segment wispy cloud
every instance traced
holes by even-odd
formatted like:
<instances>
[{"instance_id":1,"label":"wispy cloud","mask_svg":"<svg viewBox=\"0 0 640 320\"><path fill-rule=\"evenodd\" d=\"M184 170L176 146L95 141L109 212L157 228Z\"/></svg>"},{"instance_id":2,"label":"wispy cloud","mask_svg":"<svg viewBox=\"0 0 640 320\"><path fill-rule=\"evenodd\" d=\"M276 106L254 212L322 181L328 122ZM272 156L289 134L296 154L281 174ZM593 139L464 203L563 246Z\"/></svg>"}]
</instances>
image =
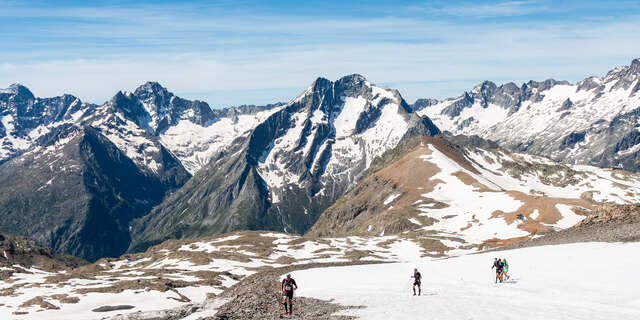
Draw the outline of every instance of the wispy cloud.
<instances>
[{"instance_id":1,"label":"wispy cloud","mask_svg":"<svg viewBox=\"0 0 640 320\"><path fill-rule=\"evenodd\" d=\"M26 83L38 94L44 96L70 92L92 102L102 102L121 89L133 89L144 81L158 80L176 93L203 99L215 105L286 101L305 87L318 76L334 79L350 73L361 73L372 81L398 87L409 102L419 97L444 97L457 94L467 89L478 79L523 81L551 77L573 80L603 73L612 66L628 63L640 50L636 31L640 26L638 13L631 10L615 19L585 19L591 12L580 17L503 19L497 17L538 15L544 12L547 3L512 1L492 4L458 3L437 6L438 14L426 14L422 11L380 6L364 14L336 15L330 11L313 14L301 11L260 10L254 6L238 7L233 3L201 4L138 4L126 6L26 8L20 4L8 5L0 11L0 37L4 39L0 53L0 87L16 82ZM493 17L487 21L463 18L468 16Z\"/></svg>"},{"instance_id":2,"label":"wispy cloud","mask_svg":"<svg viewBox=\"0 0 640 320\"><path fill-rule=\"evenodd\" d=\"M440 4L435 4L419 6L412 6L409 8L423 10L428 13L440 15L446 15L460 17L486 18L491 17L519 16L549 11L549 7L544 4L537 1L509 1L489 3L481 3L472 1L463 3L453 2L448 2Z\"/></svg>"}]
</instances>

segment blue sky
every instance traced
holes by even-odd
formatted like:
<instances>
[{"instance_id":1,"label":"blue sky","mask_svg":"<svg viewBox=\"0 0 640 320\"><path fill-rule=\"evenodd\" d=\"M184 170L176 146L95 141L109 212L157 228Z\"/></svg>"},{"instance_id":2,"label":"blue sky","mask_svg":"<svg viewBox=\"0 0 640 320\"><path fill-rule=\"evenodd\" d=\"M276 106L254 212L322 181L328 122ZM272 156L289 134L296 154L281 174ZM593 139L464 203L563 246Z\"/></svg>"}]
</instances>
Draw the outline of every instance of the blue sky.
<instances>
[{"instance_id":1,"label":"blue sky","mask_svg":"<svg viewBox=\"0 0 640 320\"><path fill-rule=\"evenodd\" d=\"M120 90L133 90L145 81L158 81L180 96L208 101L213 107L289 101L320 75L333 80L351 73L361 73L373 83L398 89L409 103L420 97L444 98L458 95L484 79L502 83L552 78L576 81L591 75L602 75L615 66L628 65L633 58L640 57L640 7L639 1L404 1L331 1L315 2L293 1L22 1L0 0L0 88L16 82L26 84L38 97L72 93L89 102L102 103Z\"/></svg>"}]
</instances>

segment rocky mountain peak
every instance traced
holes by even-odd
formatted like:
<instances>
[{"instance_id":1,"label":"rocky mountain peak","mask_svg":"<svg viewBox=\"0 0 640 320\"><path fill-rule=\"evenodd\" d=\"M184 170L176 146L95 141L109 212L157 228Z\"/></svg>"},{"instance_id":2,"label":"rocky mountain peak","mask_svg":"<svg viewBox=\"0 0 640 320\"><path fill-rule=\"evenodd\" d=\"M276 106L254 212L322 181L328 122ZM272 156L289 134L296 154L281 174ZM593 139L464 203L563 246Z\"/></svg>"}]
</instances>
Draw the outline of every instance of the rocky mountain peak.
<instances>
[{"instance_id":1,"label":"rocky mountain peak","mask_svg":"<svg viewBox=\"0 0 640 320\"><path fill-rule=\"evenodd\" d=\"M129 93L129 95L122 91L118 91L112 98L109 102L110 103L116 105L121 105L130 103L131 99L131 95Z\"/></svg>"},{"instance_id":2,"label":"rocky mountain peak","mask_svg":"<svg viewBox=\"0 0 640 320\"><path fill-rule=\"evenodd\" d=\"M640 157L637 152L640 148L637 137L638 101L640 89L640 59L634 59L629 65L613 68L604 77L592 76L574 84L553 79L541 81L529 81L518 87L512 84L504 84L495 89L486 82L476 85L471 91L453 99L447 99L434 106L418 110L418 114L429 116L440 129L458 134L477 134L484 138L496 140L504 147L519 151L551 157L555 160L609 167L620 167L635 171L639 170ZM495 107L506 109L505 113Z\"/></svg>"},{"instance_id":3,"label":"rocky mountain peak","mask_svg":"<svg viewBox=\"0 0 640 320\"><path fill-rule=\"evenodd\" d=\"M121 111L125 117L141 125L143 124L138 120L141 118L145 118L149 117L148 113L140 106L139 102L134 95L129 92L118 91L114 97L108 102L114 109L116 112Z\"/></svg>"},{"instance_id":4,"label":"rocky mountain peak","mask_svg":"<svg viewBox=\"0 0 640 320\"><path fill-rule=\"evenodd\" d=\"M475 86L472 92L476 92L480 93L485 92L491 93L497 89L497 85L493 82L488 80L485 80L485 81Z\"/></svg>"},{"instance_id":5,"label":"rocky mountain peak","mask_svg":"<svg viewBox=\"0 0 640 320\"><path fill-rule=\"evenodd\" d=\"M132 93L126 93L118 92L111 101L112 104L117 106L122 109L127 117L149 131L151 134L156 135L162 132L182 119L189 119L190 121L199 125L204 125L215 119L216 116L208 104L197 100L193 101L188 100L178 97L157 82L147 82L139 87Z\"/></svg>"},{"instance_id":6,"label":"rocky mountain peak","mask_svg":"<svg viewBox=\"0 0 640 320\"><path fill-rule=\"evenodd\" d=\"M323 77L319 77L312 83L310 88L315 92L323 89L329 87L332 83L331 81Z\"/></svg>"},{"instance_id":7,"label":"rocky mountain peak","mask_svg":"<svg viewBox=\"0 0 640 320\"><path fill-rule=\"evenodd\" d=\"M436 99L428 98L425 99L418 99L411 105L410 106L412 111L415 112L434 105L440 102Z\"/></svg>"},{"instance_id":8,"label":"rocky mountain peak","mask_svg":"<svg viewBox=\"0 0 640 320\"><path fill-rule=\"evenodd\" d=\"M2 122L5 124L0 125L0 139L10 136L8 140L1 141L0 144L4 150L3 156L0 156L0 162L21 153L29 147L32 140L28 137L32 130L44 125L49 125L58 121L67 120L71 119L73 113L77 112L84 108L90 107L82 103L79 99L72 95L66 94L60 96L49 98L37 98L33 94L27 87L19 84L14 84L6 89L0 89L0 106L5 117ZM13 139L18 138L26 140L17 141Z\"/></svg>"},{"instance_id":9,"label":"rocky mountain peak","mask_svg":"<svg viewBox=\"0 0 640 320\"><path fill-rule=\"evenodd\" d=\"M628 87L628 82L633 81L640 76L640 57L632 60L631 64L628 66L623 66L617 67L609 71L604 78L605 82L612 81L621 81L625 83L624 88ZM622 86L622 84L620 84L615 87Z\"/></svg>"},{"instance_id":10,"label":"rocky mountain peak","mask_svg":"<svg viewBox=\"0 0 640 320\"><path fill-rule=\"evenodd\" d=\"M578 81L578 86L577 90L579 91L584 90L588 91L593 89L602 85L602 79L598 77L593 76L585 79L579 82Z\"/></svg>"},{"instance_id":11,"label":"rocky mountain peak","mask_svg":"<svg viewBox=\"0 0 640 320\"><path fill-rule=\"evenodd\" d=\"M570 98L567 98L562 104L556 111L557 112L566 111L570 110L573 106L573 103Z\"/></svg>"},{"instance_id":12,"label":"rocky mountain peak","mask_svg":"<svg viewBox=\"0 0 640 320\"><path fill-rule=\"evenodd\" d=\"M532 80L526 83L526 86L530 88L534 88L538 89L538 92L547 90L556 85L566 85L571 84L567 81L563 80L559 81L551 78L540 82Z\"/></svg>"},{"instance_id":13,"label":"rocky mountain peak","mask_svg":"<svg viewBox=\"0 0 640 320\"><path fill-rule=\"evenodd\" d=\"M484 81L484 82L476 86L472 92L474 96L478 96L483 106L487 107L490 101L498 89L497 85L490 81Z\"/></svg>"},{"instance_id":14,"label":"rocky mountain peak","mask_svg":"<svg viewBox=\"0 0 640 320\"><path fill-rule=\"evenodd\" d=\"M360 96L367 97L370 95L370 85L366 79L362 75L356 74L350 74L352 75L345 76L341 78L335 82L335 91L341 95L352 97Z\"/></svg>"},{"instance_id":15,"label":"rocky mountain peak","mask_svg":"<svg viewBox=\"0 0 640 320\"><path fill-rule=\"evenodd\" d=\"M144 92L152 92L158 94L168 94L169 92L167 89L158 82L154 81L148 81L138 87L135 91L135 93Z\"/></svg>"},{"instance_id":16,"label":"rocky mountain peak","mask_svg":"<svg viewBox=\"0 0 640 320\"><path fill-rule=\"evenodd\" d=\"M510 109L513 113L519 106L521 101L526 99L531 96L530 92L530 86L540 87L539 83L531 81L527 84L523 84L522 88L518 87L515 83L511 82L498 86L493 82L488 80L478 84L470 91L465 93L453 101L456 101L446 108L442 109L441 113L453 117L459 116L464 108L468 108L478 102L483 108L487 108L491 104L497 105L505 109Z\"/></svg>"},{"instance_id":17,"label":"rocky mountain peak","mask_svg":"<svg viewBox=\"0 0 640 320\"><path fill-rule=\"evenodd\" d=\"M367 81L367 79L363 76L359 74L349 74L351 75L344 76L337 81L337 82L346 83L352 83L357 84L362 83Z\"/></svg>"},{"instance_id":18,"label":"rocky mountain peak","mask_svg":"<svg viewBox=\"0 0 640 320\"><path fill-rule=\"evenodd\" d=\"M622 88L625 90L629 89L636 81L640 76L640 59L634 59L629 66L623 66L615 68L607 73L604 79L605 82L615 82L611 89L612 90L616 90ZM637 91L634 87L631 94L635 93Z\"/></svg>"},{"instance_id":19,"label":"rocky mountain peak","mask_svg":"<svg viewBox=\"0 0 640 320\"><path fill-rule=\"evenodd\" d=\"M413 113L398 91L379 87L370 83L362 75L354 74L332 81L319 77L303 93L259 123L250 133L235 140L207 163L184 188L196 190L203 200L193 206L181 198L188 193L176 193L176 198L159 207L134 228L134 248L140 249L148 244L175 234L176 226L169 221L176 217L189 217L180 236L200 235L247 228L302 233L312 226L319 214L358 181L371 162L387 150L395 146L404 136L422 134L436 135L440 131L429 119Z\"/></svg>"},{"instance_id":20,"label":"rocky mountain peak","mask_svg":"<svg viewBox=\"0 0 640 320\"><path fill-rule=\"evenodd\" d=\"M8 88L4 90L0 90L0 94L3 93L7 93L14 96L18 97L24 100L31 100L35 99L35 97L31 91L26 87L20 84L12 84Z\"/></svg>"},{"instance_id":21,"label":"rocky mountain peak","mask_svg":"<svg viewBox=\"0 0 640 320\"><path fill-rule=\"evenodd\" d=\"M134 92L134 95L143 101L157 108L168 105L170 101L174 94L170 92L164 87L157 82L146 82L146 83L137 88Z\"/></svg>"},{"instance_id":22,"label":"rocky mountain peak","mask_svg":"<svg viewBox=\"0 0 640 320\"><path fill-rule=\"evenodd\" d=\"M635 58L637 59L632 60L629 71L636 74L640 74L640 58Z\"/></svg>"}]
</instances>

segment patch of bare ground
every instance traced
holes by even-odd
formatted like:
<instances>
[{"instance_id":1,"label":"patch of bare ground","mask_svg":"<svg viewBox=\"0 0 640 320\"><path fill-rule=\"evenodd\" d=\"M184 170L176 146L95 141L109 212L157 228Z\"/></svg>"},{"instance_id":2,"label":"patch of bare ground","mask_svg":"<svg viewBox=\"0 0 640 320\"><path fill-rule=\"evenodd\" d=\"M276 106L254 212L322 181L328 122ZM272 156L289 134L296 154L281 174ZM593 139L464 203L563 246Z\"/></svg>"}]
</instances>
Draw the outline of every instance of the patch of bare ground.
<instances>
[{"instance_id":1,"label":"patch of bare ground","mask_svg":"<svg viewBox=\"0 0 640 320\"><path fill-rule=\"evenodd\" d=\"M172 288L171 291L175 293L178 297L167 297L167 299L176 300L174 301L183 302L192 302L190 301L192 300L178 292L177 290Z\"/></svg>"},{"instance_id":2,"label":"patch of bare ground","mask_svg":"<svg viewBox=\"0 0 640 320\"><path fill-rule=\"evenodd\" d=\"M58 310L61 308L45 300L43 296L39 296L28 300L23 303L18 307L21 308L28 308L32 306L38 306L44 309L53 310Z\"/></svg>"},{"instance_id":3,"label":"patch of bare ground","mask_svg":"<svg viewBox=\"0 0 640 320\"><path fill-rule=\"evenodd\" d=\"M515 199L525 203L515 211L505 214L505 220L507 223L511 223L517 219L517 214L521 214L532 220L547 224L555 224L563 217L561 213L557 208L557 205L561 204L581 207L589 209L593 207L593 203L583 199L560 198L536 196L529 195L521 192L513 191L507 191L506 193ZM535 219L530 216L535 210L538 210L538 215Z\"/></svg>"},{"instance_id":4,"label":"patch of bare ground","mask_svg":"<svg viewBox=\"0 0 640 320\"><path fill-rule=\"evenodd\" d=\"M75 304L79 302L79 298L78 297L70 296L66 294L55 294L48 297L57 300L61 303L66 304Z\"/></svg>"},{"instance_id":5,"label":"patch of bare ground","mask_svg":"<svg viewBox=\"0 0 640 320\"><path fill-rule=\"evenodd\" d=\"M384 229L375 222L377 214L387 208L383 201L389 196L400 191L393 183L378 176L374 175L367 178L356 186L346 195L342 197L333 205L325 211L307 234L307 236L314 237L349 235L366 235L375 233L380 234ZM371 230L367 227L372 224Z\"/></svg>"},{"instance_id":6,"label":"patch of bare ground","mask_svg":"<svg viewBox=\"0 0 640 320\"><path fill-rule=\"evenodd\" d=\"M423 145L416 144L410 152L388 166L372 174L339 200L324 213L307 235L314 236L367 235L397 234L415 229L416 225L407 219L414 218L424 226L433 224L435 220L431 218L420 216L416 204L428 205L429 201L420 195L432 191L434 186L443 182L438 180L429 180L428 178L440 172L439 168L422 160L420 156L429 155L432 151ZM400 194L392 203L385 204L384 200L395 194ZM441 207L447 205L433 201L433 207ZM426 138L425 143L437 143L433 138Z\"/></svg>"},{"instance_id":7,"label":"patch of bare ground","mask_svg":"<svg viewBox=\"0 0 640 320\"><path fill-rule=\"evenodd\" d=\"M486 186L480 183L470 175L467 173L462 171L458 171L452 174L452 175L456 177L465 184L470 185L478 189L486 189Z\"/></svg>"},{"instance_id":8,"label":"patch of bare ground","mask_svg":"<svg viewBox=\"0 0 640 320\"><path fill-rule=\"evenodd\" d=\"M595 207L584 220L577 225L567 229L559 231L550 231L543 236L535 239L515 243L499 248L501 250L535 246L561 244L584 242L633 242L640 241L640 204L624 205L607 203Z\"/></svg>"},{"instance_id":9,"label":"patch of bare ground","mask_svg":"<svg viewBox=\"0 0 640 320\"><path fill-rule=\"evenodd\" d=\"M175 253L183 255L187 252L197 252L197 251L177 250L184 246L190 247L194 250L199 249L193 249L194 241L203 242L214 242L217 247L233 247L237 250L243 250L254 253L259 256L269 256L273 251L273 242L277 238L262 236L266 232L254 231L240 231L238 232L227 233L222 236L209 237L181 240L169 240L162 243L147 250L147 253L158 252L164 250L168 250L171 258L171 254ZM226 252L222 251L217 254L223 255ZM215 257L220 259L225 257ZM235 257L228 257L233 259Z\"/></svg>"},{"instance_id":10,"label":"patch of bare ground","mask_svg":"<svg viewBox=\"0 0 640 320\"><path fill-rule=\"evenodd\" d=\"M484 250L488 248L493 248L505 246L522 241L527 240L531 237L527 236L524 236L522 237L517 237L505 239L492 238L492 239L485 240L485 241L476 247L480 250Z\"/></svg>"},{"instance_id":11,"label":"patch of bare ground","mask_svg":"<svg viewBox=\"0 0 640 320\"><path fill-rule=\"evenodd\" d=\"M312 268L318 268L362 264L357 262L350 263L332 263L314 264L276 268L246 277L241 281L223 292L218 298L229 299L227 303L221 306L214 316L203 318L207 320L247 320L280 319L283 313L281 301L280 275L292 272L295 279L295 271ZM294 304L294 315L286 318L298 319L337 320L356 319L348 316L338 316L333 314L341 310L363 308L359 306L342 306L331 301L302 297L296 297ZM304 282L298 284L304 287Z\"/></svg>"}]
</instances>

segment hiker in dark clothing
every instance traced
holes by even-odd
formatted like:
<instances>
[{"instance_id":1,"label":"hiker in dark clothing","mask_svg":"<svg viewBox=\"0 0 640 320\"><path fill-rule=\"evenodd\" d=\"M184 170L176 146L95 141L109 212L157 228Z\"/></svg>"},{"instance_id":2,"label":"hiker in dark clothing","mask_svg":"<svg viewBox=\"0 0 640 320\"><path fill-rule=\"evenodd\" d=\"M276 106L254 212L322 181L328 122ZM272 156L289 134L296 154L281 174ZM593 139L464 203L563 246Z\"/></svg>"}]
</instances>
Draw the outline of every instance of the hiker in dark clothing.
<instances>
[{"instance_id":1,"label":"hiker in dark clothing","mask_svg":"<svg viewBox=\"0 0 640 320\"><path fill-rule=\"evenodd\" d=\"M287 274L286 278L282 280L283 303L285 310L285 315L291 315L293 312L293 305L292 305L294 290L297 290L298 287L295 281L290 274ZM288 303L288 309L286 308Z\"/></svg>"},{"instance_id":2,"label":"hiker in dark clothing","mask_svg":"<svg viewBox=\"0 0 640 320\"><path fill-rule=\"evenodd\" d=\"M503 282L503 276L504 264L500 259L496 258L494 258L494 262L492 266L492 270L494 267L496 270L496 276L495 283L499 282L497 281Z\"/></svg>"},{"instance_id":3,"label":"hiker in dark clothing","mask_svg":"<svg viewBox=\"0 0 640 320\"><path fill-rule=\"evenodd\" d=\"M419 273L416 267L414 270L414 275L410 278L412 278L414 279L413 288L414 297L416 294L416 285L418 288L418 295L421 295L421 280L422 278L420 272Z\"/></svg>"}]
</instances>

